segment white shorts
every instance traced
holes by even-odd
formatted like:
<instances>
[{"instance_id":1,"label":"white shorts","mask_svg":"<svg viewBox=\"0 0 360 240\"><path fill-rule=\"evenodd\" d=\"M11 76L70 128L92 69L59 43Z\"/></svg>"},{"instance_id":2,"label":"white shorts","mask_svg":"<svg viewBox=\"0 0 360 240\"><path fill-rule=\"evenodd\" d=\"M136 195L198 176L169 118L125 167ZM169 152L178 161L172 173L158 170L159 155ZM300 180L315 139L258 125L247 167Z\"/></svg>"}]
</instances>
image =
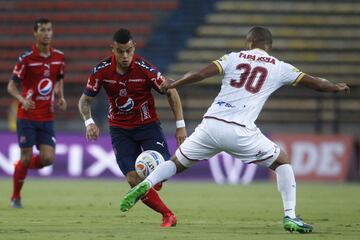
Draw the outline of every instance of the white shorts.
<instances>
[{"instance_id":1,"label":"white shorts","mask_svg":"<svg viewBox=\"0 0 360 240\"><path fill-rule=\"evenodd\" d=\"M204 119L197 127L194 133L189 136L178 149L175 154L180 163L186 167L190 167L197 160L207 160L218 153L223 151L239 159L245 163L256 163L268 167L276 160L280 153L280 148L273 142L266 137L262 133L258 128L254 129L249 129L245 127L215 119Z\"/></svg>"}]
</instances>

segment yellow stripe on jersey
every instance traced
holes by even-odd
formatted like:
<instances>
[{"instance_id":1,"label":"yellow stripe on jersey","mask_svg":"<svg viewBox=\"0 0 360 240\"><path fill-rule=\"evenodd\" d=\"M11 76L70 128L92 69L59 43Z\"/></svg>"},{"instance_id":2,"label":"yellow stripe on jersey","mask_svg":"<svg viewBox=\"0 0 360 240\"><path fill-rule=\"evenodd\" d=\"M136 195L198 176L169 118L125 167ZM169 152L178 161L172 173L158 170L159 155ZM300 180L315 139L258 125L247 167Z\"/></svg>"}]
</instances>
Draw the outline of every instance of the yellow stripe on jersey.
<instances>
[{"instance_id":1,"label":"yellow stripe on jersey","mask_svg":"<svg viewBox=\"0 0 360 240\"><path fill-rule=\"evenodd\" d=\"M221 65L218 61L214 60L216 61L213 61L213 62L218 68L220 74L223 74L223 69Z\"/></svg>"},{"instance_id":2,"label":"yellow stripe on jersey","mask_svg":"<svg viewBox=\"0 0 360 240\"><path fill-rule=\"evenodd\" d=\"M301 80L305 74L306 73L301 73L295 80L292 84L292 86L296 86Z\"/></svg>"}]
</instances>

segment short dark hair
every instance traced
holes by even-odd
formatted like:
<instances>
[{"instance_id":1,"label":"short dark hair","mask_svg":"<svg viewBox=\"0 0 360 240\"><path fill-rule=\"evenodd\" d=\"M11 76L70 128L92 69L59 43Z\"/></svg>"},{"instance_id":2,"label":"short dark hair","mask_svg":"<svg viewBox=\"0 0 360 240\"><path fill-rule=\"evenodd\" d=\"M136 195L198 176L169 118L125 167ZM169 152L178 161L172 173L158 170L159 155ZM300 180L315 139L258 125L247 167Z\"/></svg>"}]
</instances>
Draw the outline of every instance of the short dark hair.
<instances>
[{"instance_id":1,"label":"short dark hair","mask_svg":"<svg viewBox=\"0 0 360 240\"><path fill-rule=\"evenodd\" d=\"M113 41L121 44L125 44L129 42L132 38L131 32L127 29L125 29L121 28L114 33L113 37Z\"/></svg>"},{"instance_id":2,"label":"short dark hair","mask_svg":"<svg viewBox=\"0 0 360 240\"><path fill-rule=\"evenodd\" d=\"M255 43L259 43L272 44L272 35L269 29L259 26L255 26L249 31L247 35L252 38L252 39Z\"/></svg>"},{"instance_id":3,"label":"short dark hair","mask_svg":"<svg viewBox=\"0 0 360 240\"><path fill-rule=\"evenodd\" d=\"M44 24L51 23L51 20L50 20L46 18L38 18L40 19L36 19L34 22L34 31L36 32L38 29L40 24Z\"/></svg>"}]
</instances>

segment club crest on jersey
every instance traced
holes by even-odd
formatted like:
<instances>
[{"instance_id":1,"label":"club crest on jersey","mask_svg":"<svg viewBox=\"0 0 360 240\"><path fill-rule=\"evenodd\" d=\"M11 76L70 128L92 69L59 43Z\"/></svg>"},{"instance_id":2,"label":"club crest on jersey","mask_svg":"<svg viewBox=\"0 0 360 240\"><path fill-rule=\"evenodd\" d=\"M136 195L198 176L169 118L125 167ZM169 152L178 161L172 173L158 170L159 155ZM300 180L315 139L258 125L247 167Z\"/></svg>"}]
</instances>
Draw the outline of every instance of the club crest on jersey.
<instances>
[{"instance_id":1,"label":"club crest on jersey","mask_svg":"<svg viewBox=\"0 0 360 240\"><path fill-rule=\"evenodd\" d=\"M40 95L44 96L49 95L52 90L53 86L53 84L51 80L47 78L45 78L41 80L38 85L38 91L40 94Z\"/></svg>"},{"instance_id":2,"label":"club crest on jersey","mask_svg":"<svg viewBox=\"0 0 360 240\"><path fill-rule=\"evenodd\" d=\"M120 89L119 94L121 97L125 97L127 94L127 90L125 89Z\"/></svg>"},{"instance_id":3,"label":"club crest on jersey","mask_svg":"<svg viewBox=\"0 0 360 240\"><path fill-rule=\"evenodd\" d=\"M116 106L120 111L124 112L128 112L132 110L135 104L132 98L121 97L117 97L115 101Z\"/></svg>"},{"instance_id":4,"label":"club crest on jersey","mask_svg":"<svg viewBox=\"0 0 360 240\"><path fill-rule=\"evenodd\" d=\"M44 70L44 75L43 73L44 77L49 77L50 75L50 71L51 70L48 69Z\"/></svg>"}]
</instances>

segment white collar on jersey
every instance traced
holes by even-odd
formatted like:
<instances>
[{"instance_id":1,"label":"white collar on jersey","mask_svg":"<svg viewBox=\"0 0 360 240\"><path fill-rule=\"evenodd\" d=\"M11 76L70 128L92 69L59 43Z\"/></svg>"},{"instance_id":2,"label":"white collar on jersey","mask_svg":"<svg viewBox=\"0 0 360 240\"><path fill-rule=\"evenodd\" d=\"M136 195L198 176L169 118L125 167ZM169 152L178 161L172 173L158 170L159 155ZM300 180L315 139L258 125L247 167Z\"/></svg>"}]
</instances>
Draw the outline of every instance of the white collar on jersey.
<instances>
[{"instance_id":1,"label":"white collar on jersey","mask_svg":"<svg viewBox=\"0 0 360 240\"><path fill-rule=\"evenodd\" d=\"M256 51L257 51L262 53L266 55L270 55L264 50L259 48L255 48L251 50Z\"/></svg>"}]
</instances>

